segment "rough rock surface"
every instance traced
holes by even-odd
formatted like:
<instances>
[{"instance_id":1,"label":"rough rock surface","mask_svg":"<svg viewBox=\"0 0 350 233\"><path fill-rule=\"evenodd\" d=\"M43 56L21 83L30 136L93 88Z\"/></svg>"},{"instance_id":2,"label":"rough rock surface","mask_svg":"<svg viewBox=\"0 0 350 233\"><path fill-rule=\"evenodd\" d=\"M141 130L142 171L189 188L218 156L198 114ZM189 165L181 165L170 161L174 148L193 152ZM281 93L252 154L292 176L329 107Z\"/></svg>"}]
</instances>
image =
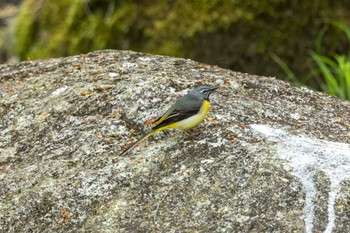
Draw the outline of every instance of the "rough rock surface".
<instances>
[{"instance_id":1,"label":"rough rock surface","mask_svg":"<svg viewBox=\"0 0 350 233\"><path fill-rule=\"evenodd\" d=\"M234 72L184 59L150 55L126 51L99 51L85 55L0 66L0 232L313 232L350 232L350 176L347 169L350 164L350 103L327 95L291 85L275 79ZM205 122L187 134L177 130L169 130L169 134L160 133L148 139L122 157L117 156L121 148L135 140L150 127L150 123L179 97L193 87L204 83L221 86L211 97L212 107Z\"/></svg>"}]
</instances>

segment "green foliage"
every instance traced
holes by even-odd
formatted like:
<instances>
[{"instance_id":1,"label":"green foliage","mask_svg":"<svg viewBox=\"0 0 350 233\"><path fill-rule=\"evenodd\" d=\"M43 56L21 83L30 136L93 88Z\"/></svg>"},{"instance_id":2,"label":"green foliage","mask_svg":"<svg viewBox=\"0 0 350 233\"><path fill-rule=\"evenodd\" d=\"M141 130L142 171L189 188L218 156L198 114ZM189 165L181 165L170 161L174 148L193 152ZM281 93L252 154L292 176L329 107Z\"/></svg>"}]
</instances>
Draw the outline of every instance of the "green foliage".
<instances>
[{"instance_id":1,"label":"green foliage","mask_svg":"<svg viewBox=\"0 0 350 233\"><path fill-rule=\"evenodd\" d=\"M23 3L21 14L18 19L17 30L17 39L18 53L22 59L33 59L38 58L64 56L74 54L85 53L93 50L104 49L110 46L115 48L115 42L124 35L125 38L131 23L127 19L133 19L134 11L134 5L127 3L130 1L119 1L118 7L114 1L107 2L91 1L79 0L64 0L60 1L48 0L42 1L28 0Z\"/></svg>"},{"instance_id":2,"label":"green foliage","mask_svg":"<svg viewBox=\"0 0 350 233\"><path fill-rule=\"evenodd\" d=\"M320 55L312 51L311 55L317 64L319 68L320 74L321 72L323 78L321 86L322 90L331 94L332 95L337 96L341 98L350 100L350 60L348 56L342 55L335 55L333 59Z\"/></svg>"},{"instance_id":3,"label":"green foliage","mask_svg":"<svg viewBox=\"0 0 350 233\"><path fill-rule=\"evenodd\" d=\"M326 55L322 55L322 42L325 35L328 29L328 25L334 26L344 32L350 45L350 27L346 26L344 23L332 20L327 20L327 25L320 31L319 35L316 40L316 46L317 52L313 51L309 52L311 57L318 67L310 70L305 79L302 79L303 83L297 79L295 74L286 63L275 54L270 55L273 60L278 64L285 73L290 81L299 86L304 85L311 79L316 80L321 90L330 94L341 98L350 100L350 50L345 54Z\"/></svg>"},{"instance_id":4,"label":"green foliage","mask_svg":"<svg viewBox=\"0 0 350 233\"><path fill-rule=\"evenodd\" d=\"M181 56L188 55L186 44L195 41L197 35L201 33L209 33L219 31L226 32L233 23L243 19L251 20L254 12L245 7L240 6L241 1L235 0L228 1L222 0L210 1L212 0L198 0L194 1L180 0L176 1L168 0L164 0L151 5L145 12L148 17L153 19L150 26L145 29L145 34L151 43L146 43L146 50L156 53Z\"/></svg>"},{"instance_id":5,"label":"green foliage","mask_svg":"<svg viewBox=\"0 0 350 233\"><path fill-rule=\"evenodd\" d=\"M324 36L318 38L319 42L316 48L317 53L327 57L333 54L343 54L344 45L349 39L341 37L339 32L326 33L333 28L323 29L325 20L332 17L337 20L333 22L334 26L340 21L344 21L350 18L350 13L347 9L347 1L336 1L326 0L322 1L316 0L305 1L301 0L290 1L286 0L249 0L245 1L237 0L163 0L147 1L125 0L63 0L59 1L49 0L25 0L22 5L17 24L16 40L19 55L22 60L78 54L100 49L127 49L158 54L185 57L239 71L267 75L283 77L287 73L286 79L301 85L308 85L318 89L322 87L313 69L315 56L311 57L308 51L315 50L315 39L322 30ZM350 31L345 31L346 36L350 37Z\"/></svg>"},{"instance_id":6,"label":"green foliage","mask_svg":"<svg viewBox=\"0 0 350 233\"><path fill-rule=\"evenodd\" d=\"M337 54L330 56L321 55L322 53L322 40L325 35L327 28L325 29L321 31L316 42L317 52L311 51L311 56L317 65L318 69L317 71L313 73L314 77L319 81L321 89L326 92L332 95L337 96L341 98L350 100L350 50L342 52L345 54ZM332 20L327 20L327 25L331 25L335 27L344 33L350 45L350 28L344 23Z\"/></svg>"},{"instance_id":7,"label":"green foliage","mask_svg":"<svg viewBox=\"0 0 350 233\"><path fill-rule=\"evenodd\" d=\"M35 41L34 32L35 26L34 28L35 18L35 13L34 11L36 8L35 0L32 1L28 0L29 1L24 1L24 2L22 6L22 11L19 15L17 21L18 22L17 27L16 35L17 43L17 50L19 54L20 58L22 58L29 54L32 48L33 42Z\"/></svg>"},{"instance_id":8,"label":"green foliage","mask_svg":"<svg viewBox=\"0 0 350 233\"><path fill-rule=\"evenodd\" d=\"M305 84L306 83L301 83L297 78L293 71L290 68L281 58L274 53L271 53L270 56L280 67L285 73L287 77L288 81L289 81L299 86L301 86Z\"/></svg>"}]
</instances>

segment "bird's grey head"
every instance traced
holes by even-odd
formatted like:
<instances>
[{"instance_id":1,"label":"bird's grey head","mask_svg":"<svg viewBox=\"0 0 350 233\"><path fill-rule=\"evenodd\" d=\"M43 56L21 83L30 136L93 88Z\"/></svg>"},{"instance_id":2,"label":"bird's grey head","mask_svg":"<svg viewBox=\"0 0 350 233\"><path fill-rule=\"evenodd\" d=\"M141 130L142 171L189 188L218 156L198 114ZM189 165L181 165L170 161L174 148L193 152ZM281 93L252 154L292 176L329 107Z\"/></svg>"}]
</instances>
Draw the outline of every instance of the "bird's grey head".
<instances>
[{"instance_id":1,"label":"bird's grey head","mask_svg":"<svg viewBox=\"0 0 350 233\"><path fill-rule=\"evenodd\" d=\"M209 97L212 92L218 88L219 87L214 87L207 85L202 85L204 86L200 86L190 91L189 94L193 95L195 96L209 101Z\"/></svg>"}]
</instances>

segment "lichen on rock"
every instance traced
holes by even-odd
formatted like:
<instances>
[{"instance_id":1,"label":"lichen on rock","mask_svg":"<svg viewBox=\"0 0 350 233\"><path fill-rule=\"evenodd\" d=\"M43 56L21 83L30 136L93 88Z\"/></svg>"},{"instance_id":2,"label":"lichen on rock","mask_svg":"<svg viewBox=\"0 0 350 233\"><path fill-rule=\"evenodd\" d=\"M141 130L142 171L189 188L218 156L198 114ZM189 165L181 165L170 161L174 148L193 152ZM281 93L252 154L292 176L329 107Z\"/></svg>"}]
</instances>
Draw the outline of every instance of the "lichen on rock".
<instances>
[{"instance_id":1,"label":"lichen on rock","mask_svg":"<svg viewBox=\"0 0 350 233\"><path fill-rule=\"evenodd\" d=\"M301 178L295 175L295 169L287 158L279 156L281 137L302 137L350 145L350 103L324 94L297 87L275 79L239 73L185 59L152 55L126 51L105 50L77 56L27 62L0 67L0 232L54 232L58 231L71 232L194 232L303 232L307 229L325 229L326 225L318 221L328 220L327 203L329 193L320 187L331 189L327 172L318 171L311 178L315 183L314 208L316 212L312 223L305 222L306 193ZM211 96L212 107L206 120L188 135L180 130L170 130L168 135L160 133L148 139L123 157L117 156L122 148L135 140L150 127L150 122L190 89L201 84L219 85L220 89ZM345 179L340 185L334 203L334 231L347 232L350 228L349 181ZM270 130L277 139L257 132L253 125L263 125L274 130Z\"/></svg>"}]
</instances>

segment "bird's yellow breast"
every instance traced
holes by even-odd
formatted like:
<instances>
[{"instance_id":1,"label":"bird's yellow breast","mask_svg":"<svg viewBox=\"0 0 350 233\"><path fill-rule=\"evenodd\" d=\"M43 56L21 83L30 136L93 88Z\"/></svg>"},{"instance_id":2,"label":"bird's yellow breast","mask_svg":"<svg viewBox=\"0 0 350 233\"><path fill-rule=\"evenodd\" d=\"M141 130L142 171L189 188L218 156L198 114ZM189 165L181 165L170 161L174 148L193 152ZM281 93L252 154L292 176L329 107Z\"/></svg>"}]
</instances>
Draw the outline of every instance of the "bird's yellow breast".
<instances>
[{"instance_id":1,"label":"bird's yellow breast","mask_svg":"<svg viewBox=\"0 0 350 233\"><path fill-rule=\"evenodd\" d=\"M202 122L207 114L209 110L210 106L210 102L206 100L204 100L200 109L198 113L197 114L183 120L179 122L177 122L174 128L179 128L185 130L185 129L189 129L196 126Z\"/></svg>"}]
</instances>

